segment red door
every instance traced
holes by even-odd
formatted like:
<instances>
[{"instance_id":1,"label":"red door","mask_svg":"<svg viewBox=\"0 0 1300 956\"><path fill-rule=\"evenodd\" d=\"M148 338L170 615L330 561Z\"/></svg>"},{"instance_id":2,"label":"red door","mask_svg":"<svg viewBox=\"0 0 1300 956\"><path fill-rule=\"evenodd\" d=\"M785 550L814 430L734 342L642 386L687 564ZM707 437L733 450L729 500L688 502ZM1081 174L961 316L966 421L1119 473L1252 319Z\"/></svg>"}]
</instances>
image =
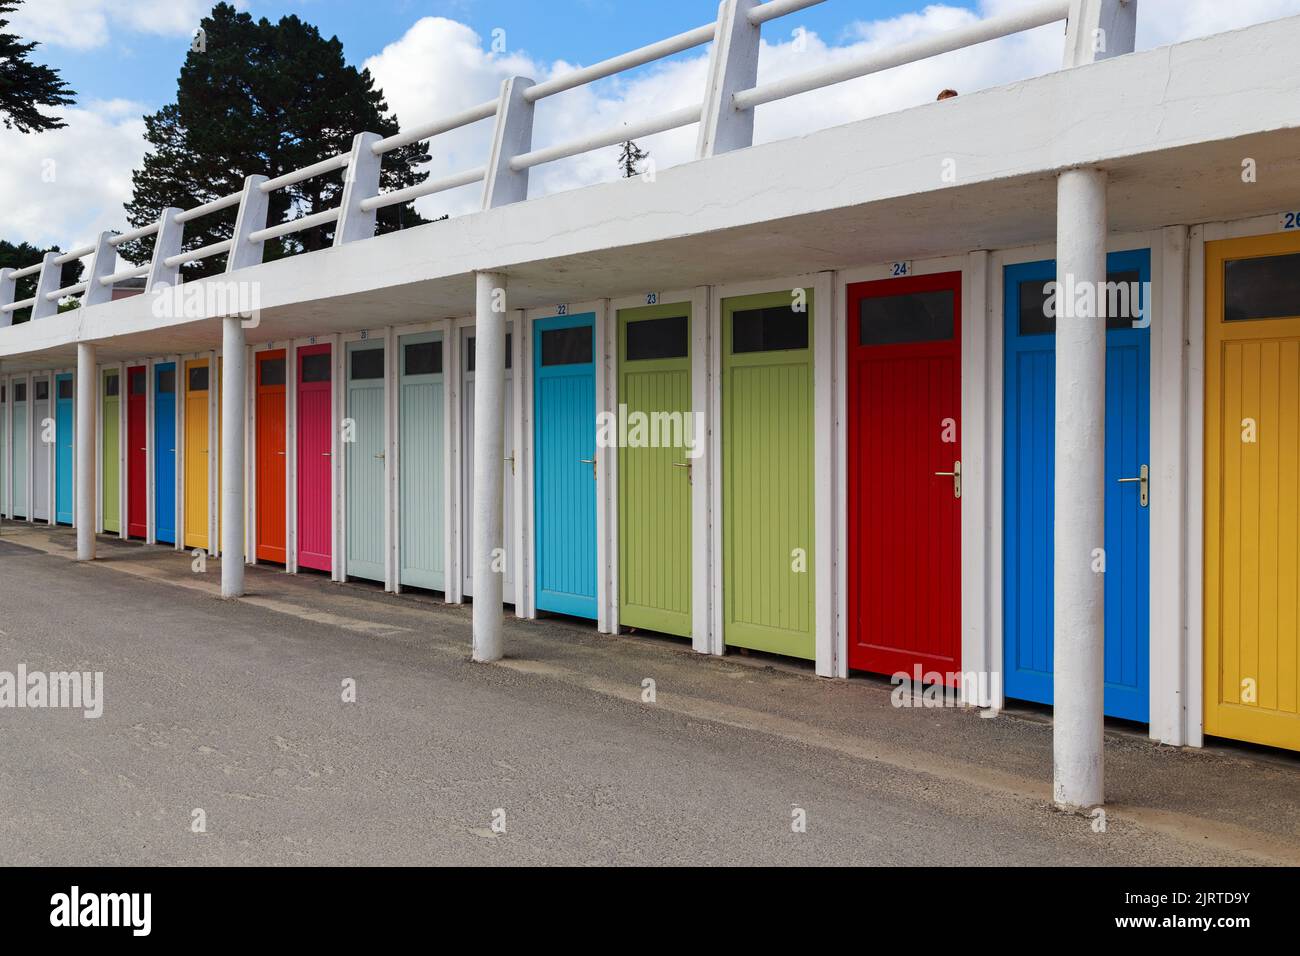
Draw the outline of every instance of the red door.
<instances>
[{"instance_id":1,"label":"red door","mask_svg":"<svg viewBox=\"0 0 1300 956\"><path fill-rule=\"evenodd\" d=\"M147 520L147 481L148 463L147 440L147 371L145 367L130 367L127 371L128 383L127 406L127 533L129 537L144 539L148 535Z\"/></svg>"},{"instance_id":2,"label":"red door","mask_svg":"<svg viewBox=\"0 0 1300 956\"><path fill-rule=\"evenodd\" d=\"M332 529L331 516L332 494L332 400L331 349L329 345L318 345L298 349L298 417L297 440L298 463L297 482L298 504L298 567L329 572L332 568Z\"/></svg>"},{"instance_id":3,"label":"red door","mask_svg":"<svg viewBox=\"0 0 1300 956\"><path fill-rule=\"evenodd\" d=\"M286 560L285 540L286 458L286 353L282 350L257 353L256 427L257 505L256 510L257 560L284 564Z\"/></svg>"},{"instance_id":4,"label":"red door","mask_svg":"<svg viewBox=\"0 0 1300 956\"><path fill-rule=\"evenodd\" d=\"M851 668L881 673L939 673L943 683L953 683L960 668L960 478L950 473L960 472L960 304L960 272L855 284L848 287L848 463L848 663Z\"/></svg>"}]
</instances>

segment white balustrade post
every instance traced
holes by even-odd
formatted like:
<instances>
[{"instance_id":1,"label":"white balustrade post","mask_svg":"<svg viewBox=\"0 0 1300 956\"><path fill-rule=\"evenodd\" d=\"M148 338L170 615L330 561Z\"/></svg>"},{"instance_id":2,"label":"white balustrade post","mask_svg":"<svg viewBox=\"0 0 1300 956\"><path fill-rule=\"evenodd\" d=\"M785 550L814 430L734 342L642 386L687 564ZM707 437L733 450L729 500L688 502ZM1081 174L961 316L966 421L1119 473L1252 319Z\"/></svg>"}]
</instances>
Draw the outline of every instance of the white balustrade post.
<instances>
[{"instance_id":1,"label":"white balustrade post","mask_svg":"<svg viewBox=\"0 0 1300 956\"><path fill-rule=\"evenodd\" d=\"M82 562L95 560L95 548L97 481L96 454L97 425L96 348L92 343L78 342L77 347L76 394L75 405L76 418L75 509L74 514L77 555L77 560Z\"/></svg>"},{"instance_id":2,"label":"white balustrade post","mask_svg":"<svg viewBox=\"0 0 1300 956\"><path fill-rule=\"evenodd\" d=\"M1104 656L1106 356L1107 173L1096 168L1064 171L1058 179L1055 408L1054 593L1054 801L1063 808L1087 809L1104 803L1103 750Z\"/></svg>"},{"instance_id":3,"label":"white balustrade post","mask_svg":"<svg viewBox=\"0 0 1300 956\"><path fill-rule=\"evenodd\" d=\"M0 307L12 304L15 300L16 292L16 281L10 276L15 270L11 268L2 268L0 272ZM12 325L13 311L0 311L0 329Z\"/></svg>"},{"instance_id":4,"label":"white balustrade post","mask_svg":"<svg viewBox=\"0 0 1300 956\"><path fill-rule=\"evenodd\" d=\"M263 262L263 243L250 241L249 234L266 228L269 208L269 196L259 188L269 178L263 175L253 175L246 178L228 257L226 272L230 273L242 268L259 265Z\"/></svg>"},{"instance_id":5,"label":"white balustrade post","mask_svg":"<svg viewBox=\"0 0 1300 956\"><path fill-rule=\"evenodd\" d=\"M504 471L506 300L507 279L504 274L484 272L477 274L474 404L473 580L474 584L472 658L479 662L494 662L503 657L503 588L506 556L503 550L504 502Z\"/></svg>"},{"instance_id":6,"label":"white balustrade post","mask_svg":"<svg viewBox=\"0 0 1300 956\"><path fill-rule=\"evenodd\" d=\"M118 255L109 241L115 233L106 231L100 233L95 246L95 251L90 259L86 273L86 289L81 301L81 307L86 308L110 301L112 296L112 288L102 284L100 280L114 274Z\"/></svg>"},{"instance_id":7,"label":"white balustrade post","mask_svg":"<svg viewBox=\"0 0 1300 956\"><path fill-rule=\"evenodd\" d=\"M182 212L179 208L171 207L162 211L158 231L155 236L154 250L149 272L146 278L145 293L149 294L157 289L178 285L180 277L180 266L167 266L165 260L180 253L183 241L184 225L174 218Z\"/></svg>"},{"instance_id":8,"label":"white balustrade post","mask_svg":"<svg viewBox=\"0 0 1300 956\"><path fill-rule=\"evenodd\" d=\"M715 39L711 56L697 144L697 158L703 159L719 154L748 147L753 144L754 110L737 110L732 102L734 94L756 86L761 28L750 22L747 13L759 5L757 0L723 0L719 8Z\"/></svg>"},{"instance_id":9,"label":"white balustrade post","mask_svg":"<svg viewBox=\"0 0 1300 956\"><path fill-rule=\"evenodd\" d=\"M534 115L534 104L525 99L524 92L535 83L529 78L516 76L503 81L493 138L484 184L483 209L489 209L527 200L529 177L529 170L514 171L510 165L513 158L531 151Z\"/></svg>"},{"instance_id":10,"label":"white balustrade post","mask_svg":"<svg viewBox=\"0 0 1300 956\"><path fill-rule=\"evenodd\" d=\"M377 213L373 210L367 212L361 209L361 202L379 195L382 156L375 154L371 147L383 138L377 134L370 132L358 133L354 138L349 164L345 170L345 182L340 209L340 217L335 229L334 246L340 246L344 243L373 237L376 229Z\"/></svg>"},{"instance_id":11,"label":"white balustrade post","mask_svg":"<svg viewBox=\"0 0 1300 956\"><path fill-rule=\"evenodd\" d=\"M57 291L61 286L62 267L54 261L60 253L49 252L44 255L35 293L35 301L31 311L31 321L58 314L58 302L48 300L48 294Z\"/></svg>"},{"instance_id":12,"label":"white balustrade post","mask_svg":"<svg viewBox=\"0 0 1300 956\"><path fill-rule=\"evenodd\" d=\"M1136 39L1137 0L1072 0L1067 25L1064 67L1070 68L1134 52Z\"/></svg>"}]
</instances>

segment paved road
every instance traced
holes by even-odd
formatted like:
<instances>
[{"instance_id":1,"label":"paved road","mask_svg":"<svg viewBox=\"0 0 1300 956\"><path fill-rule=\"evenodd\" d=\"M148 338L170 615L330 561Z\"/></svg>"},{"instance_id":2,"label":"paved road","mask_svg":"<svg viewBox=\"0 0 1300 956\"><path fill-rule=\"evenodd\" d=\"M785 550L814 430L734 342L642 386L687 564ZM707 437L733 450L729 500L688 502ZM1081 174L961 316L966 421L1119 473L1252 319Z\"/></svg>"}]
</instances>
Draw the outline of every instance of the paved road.
<instances>
[{"instance_id":1,"label":"paved road","mask_svg":"<svg viewBox=\"0 0 1300 956\"><path fill-rule=\"evenodd\" d=\"M1051 731L1039 718L982 720L969 711L902 711L889 706L889 686L873 681L831 682L755 659L702 660L677 643L631 637L607 638L567 622L510 624L505 665L479 666L468 661L469 614L417 596L390 597L370 588L254 571L249 601L224 603L214 597L217 570L192 575L187 559L159 549L101 545L106 561L79 567L63 557L68 538L5 529L0 541L0 671L84 669L105 672L105 710L97 721L63 711L0 710L0 864L600 864L807 864L1246 863L1300 859L1300 770L1294 761L1172 751L1123 733L1108 739L1115 807L1105 832L1046 807ZM807 832L791 832L794 809L807 811ZM656 681L656 703L640 699L644 678ZM196 807L206 814L206 833L191 832ZM341 699L345 679L356 681L356 703ZM491 829L496 810L504 810L505 833Z\"/></svg>"}]
</instances>

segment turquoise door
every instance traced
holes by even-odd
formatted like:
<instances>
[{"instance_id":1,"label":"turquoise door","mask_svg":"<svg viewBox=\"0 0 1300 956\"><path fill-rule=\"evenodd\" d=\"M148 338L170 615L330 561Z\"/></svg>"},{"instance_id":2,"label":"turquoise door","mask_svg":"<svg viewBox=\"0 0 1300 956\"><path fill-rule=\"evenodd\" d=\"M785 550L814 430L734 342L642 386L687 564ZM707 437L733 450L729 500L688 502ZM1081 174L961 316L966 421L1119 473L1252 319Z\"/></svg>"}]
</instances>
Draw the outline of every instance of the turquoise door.
<instances>
[{"instance_id":1,"label":"turquoise door","mask_svg":"<svg viewBox=\"0 0 1300 956\"><path fill-rule=\"evenodd\" d=\"M7 441L9 430L9 385L0 383L0 517L7 517L10 513L10 487L11 463Z\"/></svg>"},{"instance_id":2,"label":"turquoise door","mask_svg":"<svg viewBox=\"0 0 1300 956\"><path fill-rule=\"evenodd\" d=\"M347 503L346 532L346 572L348 576L381 582L385 580L384 546L385 425L385 354L383 341L364 340L348 344L347 409L343 435L346 459Z\"/></svg>"},{"instance_id":3,"label":"turquoise door","mask_svg":"<svg viewBox=\"0 0 1300 956\"><path fill-rule=\"evenodd\" d=\"M27 392L28 388L27 382L15 382L12 386L12 439L11 443L12 497L11 512L15 518L29 518L28 488L29 434Z\"/></svg>"},{"instance_id":4,"label":"turquoise door","mask_svg":"<svg viewBox=\"0 0 1300 956\"><path fill-rule=\"evenodd\" d=\"M537 609L597 619L596 442L596 400L594 350L594 313L573 316L559 316L534 322L535 430L535 496Z\"/></svg>"},{"instance_id":5,"label":"turquoise door","mask_svg":"<svg viewBox=\"0 0 1300 956\"><path fill-rule=\"evenodd\" d=\"M155 537L159 543L175 544L176 537L176 363L165 363L155 366L155 402L154 425L155 471Z\"/></svg>"},{"instance_id":6,"label":"turquoise door","mask_svg":"<svg viewBox=\"0 0 1300 956\"><path fill-rule=\"evenodd\" d=\"M69 525L73 523L73 484L75 425L73 389L73 377L69 374L56 376L55 514L57 523Z\"/></svg>"},{"instance_id":7,"label":"turquoise door","mask_svg":"<svg viewBox=\"0 0 1300 956\"><path fill-rule=\"evenodd\" d=\"M444 423L445 401L442 333L434 332L400 337L399 343L400 368L399 372L400 548L400 584L441 591L445 588L444 449L445 430Z\"/></svg>"},{"instance_id":8,"label":"turquoise door","mask_svg":"<svg viewBox=\"0 0 1300 956\"><path fill-rule=\"evenodd\" d=\"M1005 371L1004 612L1004 679L1006 696L1048 704L1053 701L1053 582L1055 354L1055 319L1047 308L1045 285L1057 279L1054 261L1008 266L1005 272L1006 342ZM1139 476L1149 464L1149 307L1144 297L1151 277L1148 250L1110 254L1108 283L1115 292L1116 307L1107 322L1105 462L1105 665L1104 706L1105 714L1147 723L1149 715L1149 512L1144 493L1149 486L1119 481Z\"/></svg>"},{"instance_id":9,"label":"turquoise door","mask_svg":"<svg viewBox=\"0 0 1300 956\"><path fill-rule=\"evenodd\" d=\"M55 437L55 425L52 413L50 393L51 378L41 376L33 381L35 397L32 422L33 430L31 446L33 457L33 475L32 504L33 518L38 521L48 521L50 516L50 473Z\"/></svg>"}]
</instances>

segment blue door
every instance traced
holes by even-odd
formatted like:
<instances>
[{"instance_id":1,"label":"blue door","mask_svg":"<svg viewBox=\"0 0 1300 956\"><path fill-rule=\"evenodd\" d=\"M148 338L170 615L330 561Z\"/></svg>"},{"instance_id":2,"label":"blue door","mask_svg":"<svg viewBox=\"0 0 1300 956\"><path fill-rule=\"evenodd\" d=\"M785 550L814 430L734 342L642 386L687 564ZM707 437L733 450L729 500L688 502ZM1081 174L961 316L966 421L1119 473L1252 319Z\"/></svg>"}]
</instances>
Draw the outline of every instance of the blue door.
<instances>
[{"instance_id":1,"label":"blue door","mask_svg":"<svg viewBox=\"0 0 1300 956\"><path fill-rule=\"evenodd\" d=\"M1006 267L1005 274L1006 349L1005 362L1004 613L1004 680L1006 696L1049 704L1053 698L1053 646L1055 319L1048 314L1046 285L1057 279L1053 260ZM1115 304L1107 321L1105 539L1105 714L1147 723L1149 719L1149 512L1146 501L1149 483L1120 481L1140 477L1149 463L1149 305L1150 257L1148 249L1109 255L1107 298Z\"/></svg>"},{"instance_id":2,"label":"blue door","mask_svg":"<svg viewBox=\"0 0 1300 956\"><path fill-rule=\"evenodd\" d=\"M537 320L534 324L537 609L594 619L598 616L597 602L596 461L596 398L594 352L594 313Z\"/></svg>"},{"instance_id":3,"label":"blue door","mask_svg":"<svg viewBox=\"0 0 1300 956\"><path fill-rule=\"evenodd\" d=\"M175 544L176 510L176 372L175 362L155 365L154 447L155 451L155 513L156 541L164 543Z\"/></svg>"},{"instance_id":4,"label":"blue door","mask_svg":"<svg viewBox=\"0 0 1300 956\"><path fill-rule=\"evenodd\" d=\"M73 471L74 417L73 380L72 374L64 374L56 377L55 477L56 481L55 504L56 522L70 526L73 522Z\"/></svg>"}]
</instances>

